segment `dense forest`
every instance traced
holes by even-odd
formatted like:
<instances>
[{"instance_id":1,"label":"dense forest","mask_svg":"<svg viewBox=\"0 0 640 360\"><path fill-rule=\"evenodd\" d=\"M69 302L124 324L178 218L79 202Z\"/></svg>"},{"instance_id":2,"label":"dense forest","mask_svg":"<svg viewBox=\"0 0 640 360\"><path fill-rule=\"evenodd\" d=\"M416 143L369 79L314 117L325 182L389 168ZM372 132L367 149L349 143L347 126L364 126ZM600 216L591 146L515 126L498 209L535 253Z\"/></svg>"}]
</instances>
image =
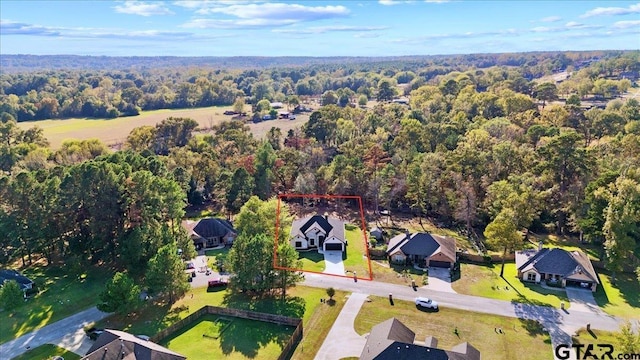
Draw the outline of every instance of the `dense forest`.
<instances>
[{"instance_id":1,"label":"dense forest","mask_svg":"<svg viewBox=\"0 0 640 360\"><path fill-rule=\"evenodd\" d=\"M1 74L0 172L0 232L3 263L41 253L49 259L61 256L88 262L113 261L125 268L150 258L159 247L169 242L165 237L185 239L178 226L187 205L206 204L220 212L236 214L253 194L264 200L284 192L363 196L370 209L379 207L431 218L476 239L479 249L511 250L519 245L512 234L524 230L582 236L584 240L603 245L603 257L611 271L620 271L624 265L637 264L640 234L640 104L636 98L620 96L634 87L640 68L639 52L605 52L466 56L409 61L335 63L285 68L227 69L188 68L135 70L44 70ZM70 141L53 151L39 129L19 130L16 121L73 116L118 116L146 109L232 104L240 98L256 105L261 100L292 102L303 96L320 96L322 105L301 129L284 134L274 126L265 140L256 139L242 121L223 122L207 133L197 133L195 120L169 117L159 124L135 129L125 143L126 150L111 152L97 140ZM565 71L568 77L561 82L537 78ZM371 109L357 105L361 99L378 101ZM408 106L390 101L401 95L408 96Z\"/></svg>"}]
</instances>

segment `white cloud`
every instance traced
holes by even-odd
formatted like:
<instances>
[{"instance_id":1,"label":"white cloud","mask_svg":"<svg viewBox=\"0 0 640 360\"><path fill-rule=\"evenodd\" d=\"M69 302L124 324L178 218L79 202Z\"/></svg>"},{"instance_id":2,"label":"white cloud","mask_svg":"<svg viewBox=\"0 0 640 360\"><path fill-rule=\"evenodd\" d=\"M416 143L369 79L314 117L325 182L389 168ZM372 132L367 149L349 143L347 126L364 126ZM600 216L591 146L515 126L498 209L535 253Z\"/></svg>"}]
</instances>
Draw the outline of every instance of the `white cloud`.
<instances>
[{"instance_id":1,"label":"white cloud","mask_svg":"<svg viewBox=\"0 0 640 360\"><path fill-rule=\"evenodd\" d=\"M381 5L390 6L396 5L413 3L415 1L409 0L380 0L377 2Z\"/></svg>"},{"instance_id":2,"label":"white cloud","mask_svg":"<svg viewBox=\"0 0 640 360\"><path fill-rule=\"evenodd\" d=\"M311 34L320 34L330 32L359 32L363 33L388 29L388 27L384 26L359 26L337 25L329 26L312 27L305 29L276 29L272 32L283 33L288 33Z\"/></svg>"},{"instance_id":3,"label":"white cloud","mask_svg":"<svg viewBox=\"0 0 640 360\"><path fill-rule=\"evenodd\" d=\"M556 22L561 20L563 19L559 16L550 16L540 19L541 22Z\"/></svg>"},{"instance_id":4,"label":"white cloud","mask_svg":"<svg viewBox=\"0 0 640 360\"><path fill-rule=\"evenodd\" d=\"M263 18L261 19L298 18L304 21L317 20L345 16L351 12L345 7L340 5L336 6L326 5L328 6L309 6L296 4L280 3L265 3L253 4L237 4L221 7L213 7L204 9L199 13L216 13L229 15L244 19Z\"/></svg>"},{"instance_id":5,"label":"white cloud","mask_svg":"<svg viewBox=\"0 0 640 360\"><path fill-rule=\"evenodd\" d=\"M423 0L427 3L446 3L450 1L451 0Z\"/></svg>"},{"instance_id":6,"label":"white cloud","mask_svg":"<svg viewBox=\"0 0 640 360\"><path fill-rule=\"evenodd\" d=\"M615 22L612 26L613 28L620 29L625 29L637 27L640 27L640 20L630 20L626 21L621 21Z\"/></svg>"},{"instance_id":7,"label":"white cloud","mask_svg":"<svg viewBox=\"0 0 640 360\"><path fill-rule=\"evenodd\" d=\"M596 16L617 15L623 15L636 14L640 13L640 2L629 6L628 8L616 7L598 7L587 12L580 17L584 18Z\"/></svg>"},{"instance_id":8,"label":"white cloud","mask_svg":"<svg viewBox=\"0 0 640 360\"><path fill-rule=\"evenodd\" d=\"M211 19L201 18L193 19L182 25L182 27L191 28L251 28L284 26L298 23L329 19L347 16L350 12L345 6L309 6L296 4L274 3L262 3L236 4L229 6L223 6L203 7L195 11L200 14L219 14L231 17L226 19ZM187 4L189 7L193 4Z\"/></svg>"},{"instance_id":9,"label":"white cloud","mask_svg":"<svg viewBox=\"0 0 640 360\"><path fill-rule=\"evenodd\" d=\"M121 5L117 5L113 8L119 13L130 14L143 16L162 15L169 15L174 13L166 7L163 2L157 2L151 3L140 1L126 1Z\"/></svg>"},{"instance_id":10,"label":"white cloud","mask_svg":"<svg viewBox=\"0 0 640 360\"><path fill-rule=\"evenodd\" d=\"M535 33L544 32L548 32L553 31L553 28L540 26L541 27L535 27L530 30L533 32L537 32Z\"/></svg>"}]
</instances>

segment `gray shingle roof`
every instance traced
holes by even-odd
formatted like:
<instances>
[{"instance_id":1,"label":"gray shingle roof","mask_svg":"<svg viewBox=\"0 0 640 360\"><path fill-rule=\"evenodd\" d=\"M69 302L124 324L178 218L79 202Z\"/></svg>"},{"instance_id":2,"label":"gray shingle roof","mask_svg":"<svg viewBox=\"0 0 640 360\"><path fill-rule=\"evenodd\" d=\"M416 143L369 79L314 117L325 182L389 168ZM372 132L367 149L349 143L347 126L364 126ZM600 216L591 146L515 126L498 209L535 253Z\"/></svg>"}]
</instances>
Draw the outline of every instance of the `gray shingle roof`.
<instances>
[{"instance_id":1,"label":"gray shingle roof","mask_svg":"<svg viewBox=\"0 0 640 360\"><path fill-rule=\"evenodd\" d=\"M455 261L456 257L456 248L455 239L447 237L425 233L416 233L412 234L400 234L391 239L388 245L387 253L391 254L399 248L405 255L417 255L423 257L429 257L438 251L440 251L449 258Z\"/></svg>"},{"instance_id":2,"label":"gray shingle roof","mask_svg":"<svg viewBox=\"0 0 640 360\"><path fill-rule=\"evenodd\" d=\"M4 284L5 281L9 281L11 280L15 281L19 284L22 289L27 288L29 284L33 284L33 281L29 279L15 270L11 269L2 269L0 272L0 285Z\"/></svg>"},{"instance_id":3,"label":"gray shingle roof","mask_svg":"<svg viewBox=\"0 0 640 360\"><path fill-rule=\"evenodd\" d=\"M373 327L367 338L367 341L360 356L360 360L412 360L416 359L425 360L480 360L480 352L468 343L463 343L456 346L449 351L432 347L414 344L415 333L401 322L395 318L391 318ZM431 339L430 344L436 344L438 339L427 337L427 340Z\"/></svg>"},{"instance_id":4,"label":"gray shingle roof","mask_svg":"<svg viewBox=\"0 0 640 360\"><path fill-rule=\"evenodd\" d=\"M217 218L206 218L204 219L200 219L197 223L193 228L193 232L203 238L222 237L226 235L230 232L236 232L232 225L226 220Z\"/></svg>"},{"instance_id":5,"label":"gray shingle roof","mask_svg":"<svg viewBox=\"0 0 640 360\"><path fill-rule=\"evenodd\" d=\"M140 339L135 336L125 332L109 329L105 329L105 331L101 334L88 351L86 356L81 359L86 360L119 360L123 359L130 360L184 360L186 357L150 341Z\"/></svg>"},{"instance_id":6,"label":"gray shingle roof","mask_svg":"<svg viewBox=\"0 0 640 360\"><path fill-rule=\"evenodd\" d=\"M574 251L570 252L566 250L558 248L549 249L545 248L539 250L527 250L516 252L516 264L518 271L523 272L534 268L538 273L553 274L567 277L579 272L582 272L595 282L599 283L596 272L591 262L586 254L580 251Z\"/></svg>"}]
</instances>

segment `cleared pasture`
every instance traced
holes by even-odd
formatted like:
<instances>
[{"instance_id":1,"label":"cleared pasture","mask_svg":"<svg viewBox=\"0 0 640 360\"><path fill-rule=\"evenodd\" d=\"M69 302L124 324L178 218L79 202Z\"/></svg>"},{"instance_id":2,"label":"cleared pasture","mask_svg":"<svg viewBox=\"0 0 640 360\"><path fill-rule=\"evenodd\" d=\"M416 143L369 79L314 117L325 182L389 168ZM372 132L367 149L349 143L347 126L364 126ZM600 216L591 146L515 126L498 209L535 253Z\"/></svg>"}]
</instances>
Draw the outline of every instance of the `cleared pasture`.
<instances>
[{"instance_id":1,"label":"cleared pasture","mask_svg":"<svg viewBox=\"0 0 640 360\"><path fill-rule=\"evenodd\" d=\"M49 141L51 147L55 149L59 148L65 139L77 139L81 140L93 138L97 138L107 145L112 146L122 143L134 128L147 125L152 126L169 117L180 117L191 118L198 122L200 129L207 129L226 120L230 121L233 116L223 115L224 111L233 109L229 106L224 107L212 107L189 109L166 109L150 111L143 111L140 115L110 119L82 118L57 119L22 122L18 123L19 128L26 129L37 126L43 129L44 135ZM308 120L310 114L298 114L295 120L281 119L248 124L253 134L258 138L263 138L272 126L279 127L284 137L289 129L297 128Z\"/></svg>"}]
</instances>

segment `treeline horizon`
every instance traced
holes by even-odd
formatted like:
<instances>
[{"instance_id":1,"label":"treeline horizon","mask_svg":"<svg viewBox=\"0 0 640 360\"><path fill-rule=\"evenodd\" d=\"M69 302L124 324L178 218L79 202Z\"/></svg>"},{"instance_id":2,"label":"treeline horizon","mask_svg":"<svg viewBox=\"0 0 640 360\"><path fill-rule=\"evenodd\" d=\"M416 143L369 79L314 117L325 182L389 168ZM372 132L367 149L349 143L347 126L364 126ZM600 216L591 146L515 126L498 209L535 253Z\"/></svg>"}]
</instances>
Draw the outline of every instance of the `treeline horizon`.
<instances>
[{"instance_id":1,"label":"treeline horizon","mask_svg":"<svg viewBox=\"0 0 640 360\"><path fill-rule=\"evenodd\" d=\"M115 63L110 70L86 70L93 68L89 64L81 70L45 70L0 74L0 116L18 121L72 118L76 117L111 118L136 115L145 110L188 108L231 105L240 97L245 97L247 103L254 104L263 99L281 102L295 102L297 97L324 95L328 92L339 92L341 106L378 98L376 94L382 81L390 81L393 86L400 85L403 89L399 95L405 95L425 84L437 82L439 78L454 71L475 73L477 77L490 70L516 72L522 79L521 84L563 70L579 70L600 59L615 59L616 63L604 62L610 69L597 70L602 72L617 73L628 71L638 71L638 52L581 52L571 53L558 52L554 53L537 53L446 56L420 59L364 62L322 62L324 58L318 58L319 63L306 66L244 69L201 63L164 68L162 61L151 61L148 68L119 70ZM491 79L477 83L478 90L485 91ZM534 96L529 85L527 91L519 90L528 95ZM92 60L109 58L87 57ZM256 58L263 62L270 58Z\"/></svg>"}]
</instances>

